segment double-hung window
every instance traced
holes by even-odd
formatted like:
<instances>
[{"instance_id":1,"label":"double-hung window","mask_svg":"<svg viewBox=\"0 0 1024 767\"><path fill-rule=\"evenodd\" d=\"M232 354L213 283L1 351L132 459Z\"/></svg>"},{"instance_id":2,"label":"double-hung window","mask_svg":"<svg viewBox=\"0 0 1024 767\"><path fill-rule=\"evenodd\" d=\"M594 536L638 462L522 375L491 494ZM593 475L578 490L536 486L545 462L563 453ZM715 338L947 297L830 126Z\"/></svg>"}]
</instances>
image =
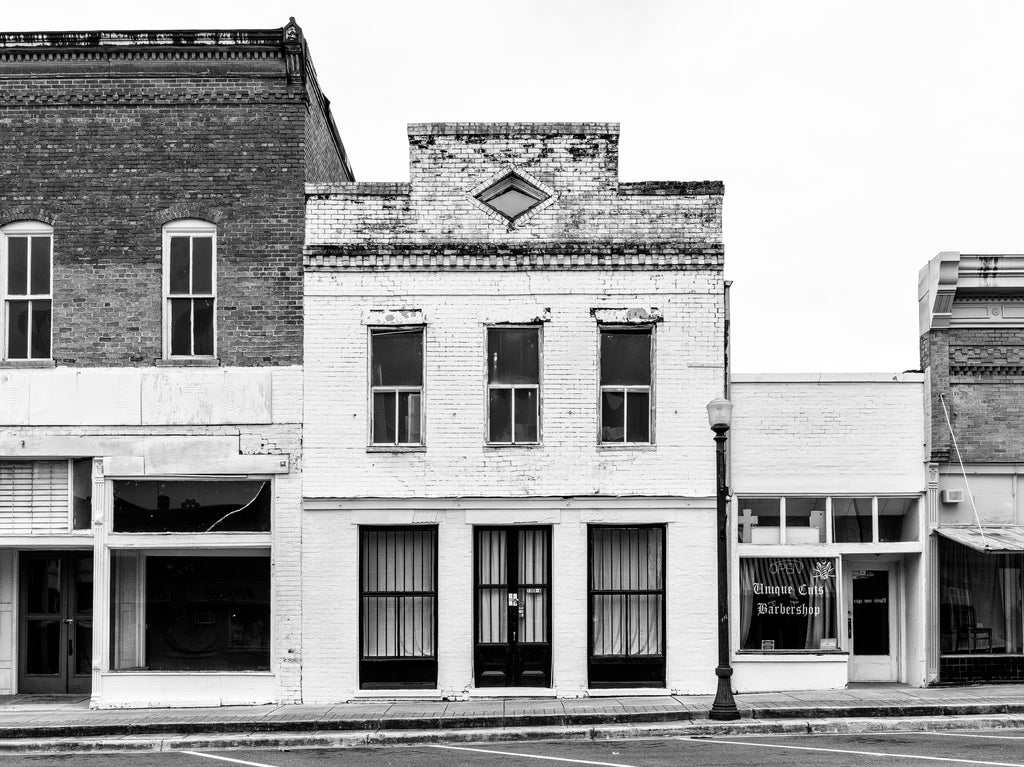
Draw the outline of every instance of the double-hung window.
<instances>
[{"instance_id":1,"label":"double-hung window","mask_svg":"<svg viewBox=\"0 0 1024 767\"><path fill-rule=\"evenodd\" d=\"M621 327L607 326L600 329L600 350L601 442L605 444L651 443L652 369L652 328L648 326L640 327Z\"/></svg>"},{"instance_id":2,"label":"double-hung window","mask_svg":"<svg viewBox=\"0 0 1024 767\"><path fill-rule=\"evenodd\" d=\"M49 359L51 355L52 263L52 228L39 222L26 221L11 224L0 229L0 291L3 297L3 322L4 328L3 351L4 359Z\"/></svg>"},{"instance_id":3,"label":"double-hung window","mask_svg":"<svg viewBox=\"0 0 1024 767\"><path fill-rule=\"evenodd\" d=\"M526 444L538 442L539 400L539 327L490 327L487 332L488 360L488 441L493 444Z\"/></svg>"},{"instance_id":4,"label":"double-hung window","mask_svg":"<svg viewBox=\"0 0 1024 767\"><path fill-rule=\"evenodd\" d=\"M181 220L165 225L164 233L165 352L168 357L214 357L216 353L216 229L211 223L195 220Z\"/></svg>"},{"instance_id":5,"label":"double-hung window","mask_svg":"<svg viewBox=\"0 0 1024 767\"><path fill-rule=\"evenodd\" d=\"M423 444L422 405L423 379L423 327L388 327L371 329L371 444L376 445L416 446Z\"/></svg>"}]
</instances>

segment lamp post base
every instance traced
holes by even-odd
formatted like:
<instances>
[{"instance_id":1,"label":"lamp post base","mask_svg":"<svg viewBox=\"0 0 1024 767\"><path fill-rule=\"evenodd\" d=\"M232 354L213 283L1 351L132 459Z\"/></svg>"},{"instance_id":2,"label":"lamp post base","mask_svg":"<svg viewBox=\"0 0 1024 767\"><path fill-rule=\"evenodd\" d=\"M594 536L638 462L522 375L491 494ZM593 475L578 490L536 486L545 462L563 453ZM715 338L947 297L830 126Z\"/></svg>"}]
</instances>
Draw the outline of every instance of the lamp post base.
<instances>
[{"instance_id":1,"label":"lamp post base","mask_svg":"<svg viewBox=\"0 0 1024 767\"><path fill-rule=\"evenodd\" d=\"M709 713L709 719L719 721L732 721L740 718L740 714L737 708L731 689L731 682L732 668L728 666L718 666L715 671L718 678L718 685L716 697Z\"/></svg>"}]
</instances>

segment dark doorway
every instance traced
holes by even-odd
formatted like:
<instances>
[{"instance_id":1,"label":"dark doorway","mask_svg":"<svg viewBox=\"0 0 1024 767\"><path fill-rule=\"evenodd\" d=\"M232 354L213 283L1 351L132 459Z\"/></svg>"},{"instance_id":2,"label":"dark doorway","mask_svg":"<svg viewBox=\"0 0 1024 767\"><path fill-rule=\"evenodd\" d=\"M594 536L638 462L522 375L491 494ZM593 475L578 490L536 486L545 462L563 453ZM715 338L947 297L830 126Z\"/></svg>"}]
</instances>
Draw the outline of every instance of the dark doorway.
<instances>
[{"instance_id":1,"label":"dark doorway","mask_svg":"<svg viewBox=\"0 0 1024 767\"><path fill-rule=\"evenodd\" d=\"M864 570L855 572L852 581L853 654L858 655L877 655L886 656L890 654L889 637L889 573L885 570Z\"/></svg>"},{"instance_id":2,"label":"dark doorway","mask_svg":"<svg viewBox=\"0 0 1024 767\"><path fill-rule=\"evenodd\" d=\"M475 532L475 682L478 687L546 687L550 685L551 656L550 611L551 528L547 527L500 527L496 528L477 528Z\"/></svg>"},{"instance_id":3,"label":"dark doorway","mask_svg":"<svg viewBox=\"0 0 1024 767\"><path fill-rule=\"evenodd\" d=\"M20 552L20 625L18 690L22 693L87 693L91 691L93 607L93 552Z\"/></svg>"}]
</instances>

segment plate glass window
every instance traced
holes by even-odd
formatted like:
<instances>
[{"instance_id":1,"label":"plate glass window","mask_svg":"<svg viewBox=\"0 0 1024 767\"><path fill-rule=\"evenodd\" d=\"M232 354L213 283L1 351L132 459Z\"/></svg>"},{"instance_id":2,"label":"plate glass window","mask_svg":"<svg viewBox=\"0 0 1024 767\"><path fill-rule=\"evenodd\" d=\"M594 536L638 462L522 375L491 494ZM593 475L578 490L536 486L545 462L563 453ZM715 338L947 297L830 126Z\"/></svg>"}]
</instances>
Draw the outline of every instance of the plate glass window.
<instances>
[{"instance_id":1,"label":"plate glass window","mask_svg":"<svg viewBox=\"0 0 1024 767\"><path fill-rule=\"evenodd\" d=\"M838 649L836 584L838 570L836 560L812 558L740 558L740 649L758 651Z\"/></svg>"},{"instance_id":2,"label":"plate glass window","mask_svg":"<svg viewBox=\"0 0 1024 767\"><path fill-rule=\"evenodd\" d=\"M212 225L197 221L176 222L165 227L165 282L168 354L172 357L213 357L215 352L216 268L216 232Z\"/></svg>"},{"instance_id":3,"label":"plate glass window","mask_svg":"<svg viewBox=\"0 0 1024 767\"><path fill-rule=\"evenodd\" d=\"M371 405L372 411L371 440L374 445L422 445L423 328L383 328L371 330Z\"/></svg>"},{"instance_id":4,"label":"plate glass window","mask_svg":"<svg viewBox=\"0 0 1024 767\"><path fill-rule=\"evenodd\" d=\"M601 417L601 443L651 443L652 328L602 328L600 356Z\"/></svg>"},{"instance_id":5,"label":"plate glass window","mask_svg":"<svg viewBox=\"0 0 1024 767\"><path fill-rule=\"evenodd\" d=\"M539 328L488 328L488 404L489 442L499 444L538 443L539 389Z\"/></svg>"},{"instance_id":6,"label":"plate glass window","mask_svg":"<svg viewBox=\"0 0 1024 767\"><path fill-rule=\"evenodd\" d=\"M111 670L198 671L264 671L270 669L271 565L269 553L242 555L196 553L186 556L171 556L158 552L114 551L111 557Z\"/></svg>"},{"instance_id":7,"label":"plate glass window","mask_svg":"<svg viewBox=\"0 0 1024 767\"><path fill-rule=\"evenodd\" d=\"M3 297L4 351L6 359L49 359L51 355L52 265L52 228L37 222L19 222L0 229L0 285Z\"/></svg>"}]
</instances>

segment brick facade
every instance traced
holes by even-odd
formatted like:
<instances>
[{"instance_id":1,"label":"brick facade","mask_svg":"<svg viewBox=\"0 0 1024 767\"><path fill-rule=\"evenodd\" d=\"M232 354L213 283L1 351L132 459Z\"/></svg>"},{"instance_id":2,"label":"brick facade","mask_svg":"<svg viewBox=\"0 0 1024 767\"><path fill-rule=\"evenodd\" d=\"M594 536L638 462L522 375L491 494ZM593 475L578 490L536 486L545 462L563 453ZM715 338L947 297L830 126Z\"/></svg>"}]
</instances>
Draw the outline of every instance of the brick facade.
<instances>
[{"instance_id":1,"label":"brick facade","mask_svg":"<svg viewBox=\"0 0 1024 767\"><path fill-rule=\"evenodd\" d=\"M288 365L301 363L302 330L301 253L304 231L304 181L352 178L318 87L290 57L305 55L302 40L287 45L280 32L254 43L227 41L221 45L198 38L191 44L154 45L142 51L126 39L104 48L90 38L7 35L0 39L0 78L5 96L0 107L0 224L35 218L53 225L53 359L58 366L148 366L162 357L161 225L177 218L200 218L218 225L218 355L223 365Z\"/></svg>"},{"instance_id":2,"label":"brick facade","mask_svg":"<svg viewBox=\"0 0 1024 767\"><path fill-rule=\"evenodd\" d=\"M319 90L301 31L293 22L280 30L2 34L0 42L0 224L36 219L53 227L53 361L0 361L0 460L25 462L57 458L90 458L93 472L89 529L34 529L31 548L39 552L92 551L94 602L91 692L94 707L293 702L301 700L301 561L304 184L353 178L326 99ZM228 557L240 550L270 561L270 590L269 667L237 674L214 671L212 680L154 670L141 650L127 672L113 664L111 648L138 627L112 607L111 586L129 588L112 561L127 548L145 557L170 548L178 556ZM112 527L111 484L122 480L153 481L238 478L272 483L271 532L135 534L132 542ZM163 360L162 225L181 219L199 219L216 225L217 360ZM23 619L9 599L0 603L0 692L22 690L14 633ZM0 570L16 587L24 542L0 536Z\"/></svg>"},{"instance_id":3,"label":"brick facade","mask_svg":"<svg viewBox=\"0 0 1024 767\"><path fill-rule=\"evenodd\" d=\"M305 445L303 552L303 693L308 703L343 699L360 688L359 560L345 553L357 551L361 525L437 526L439 547L437 681L432 694L458 697L475 694L474 623L474 530L482 526L537 526L551 530L551 673L547 685L556 695L583 696L588 690L588 529L595 525L664 525L667 581L665 688L693 693L714 689L714 593L702 586L714 562L714 453L704 405L723 391L725 312L721 232L721 182L618 183L618 125L602 123L499 124L447 123L410 126L410 183L311 184L307 187ZM370 445L369 354L370 328L390 313L424 323L424 444L409 450ZM600 445L599 322L625 322L632 316L653 325L653 438L650 445ZM525 323L540 329L540 437L537 444L512 446L487 444L487 327ZM475 197L511 171L547 196L512 222Z\"/></svg>"}]
</instances>

